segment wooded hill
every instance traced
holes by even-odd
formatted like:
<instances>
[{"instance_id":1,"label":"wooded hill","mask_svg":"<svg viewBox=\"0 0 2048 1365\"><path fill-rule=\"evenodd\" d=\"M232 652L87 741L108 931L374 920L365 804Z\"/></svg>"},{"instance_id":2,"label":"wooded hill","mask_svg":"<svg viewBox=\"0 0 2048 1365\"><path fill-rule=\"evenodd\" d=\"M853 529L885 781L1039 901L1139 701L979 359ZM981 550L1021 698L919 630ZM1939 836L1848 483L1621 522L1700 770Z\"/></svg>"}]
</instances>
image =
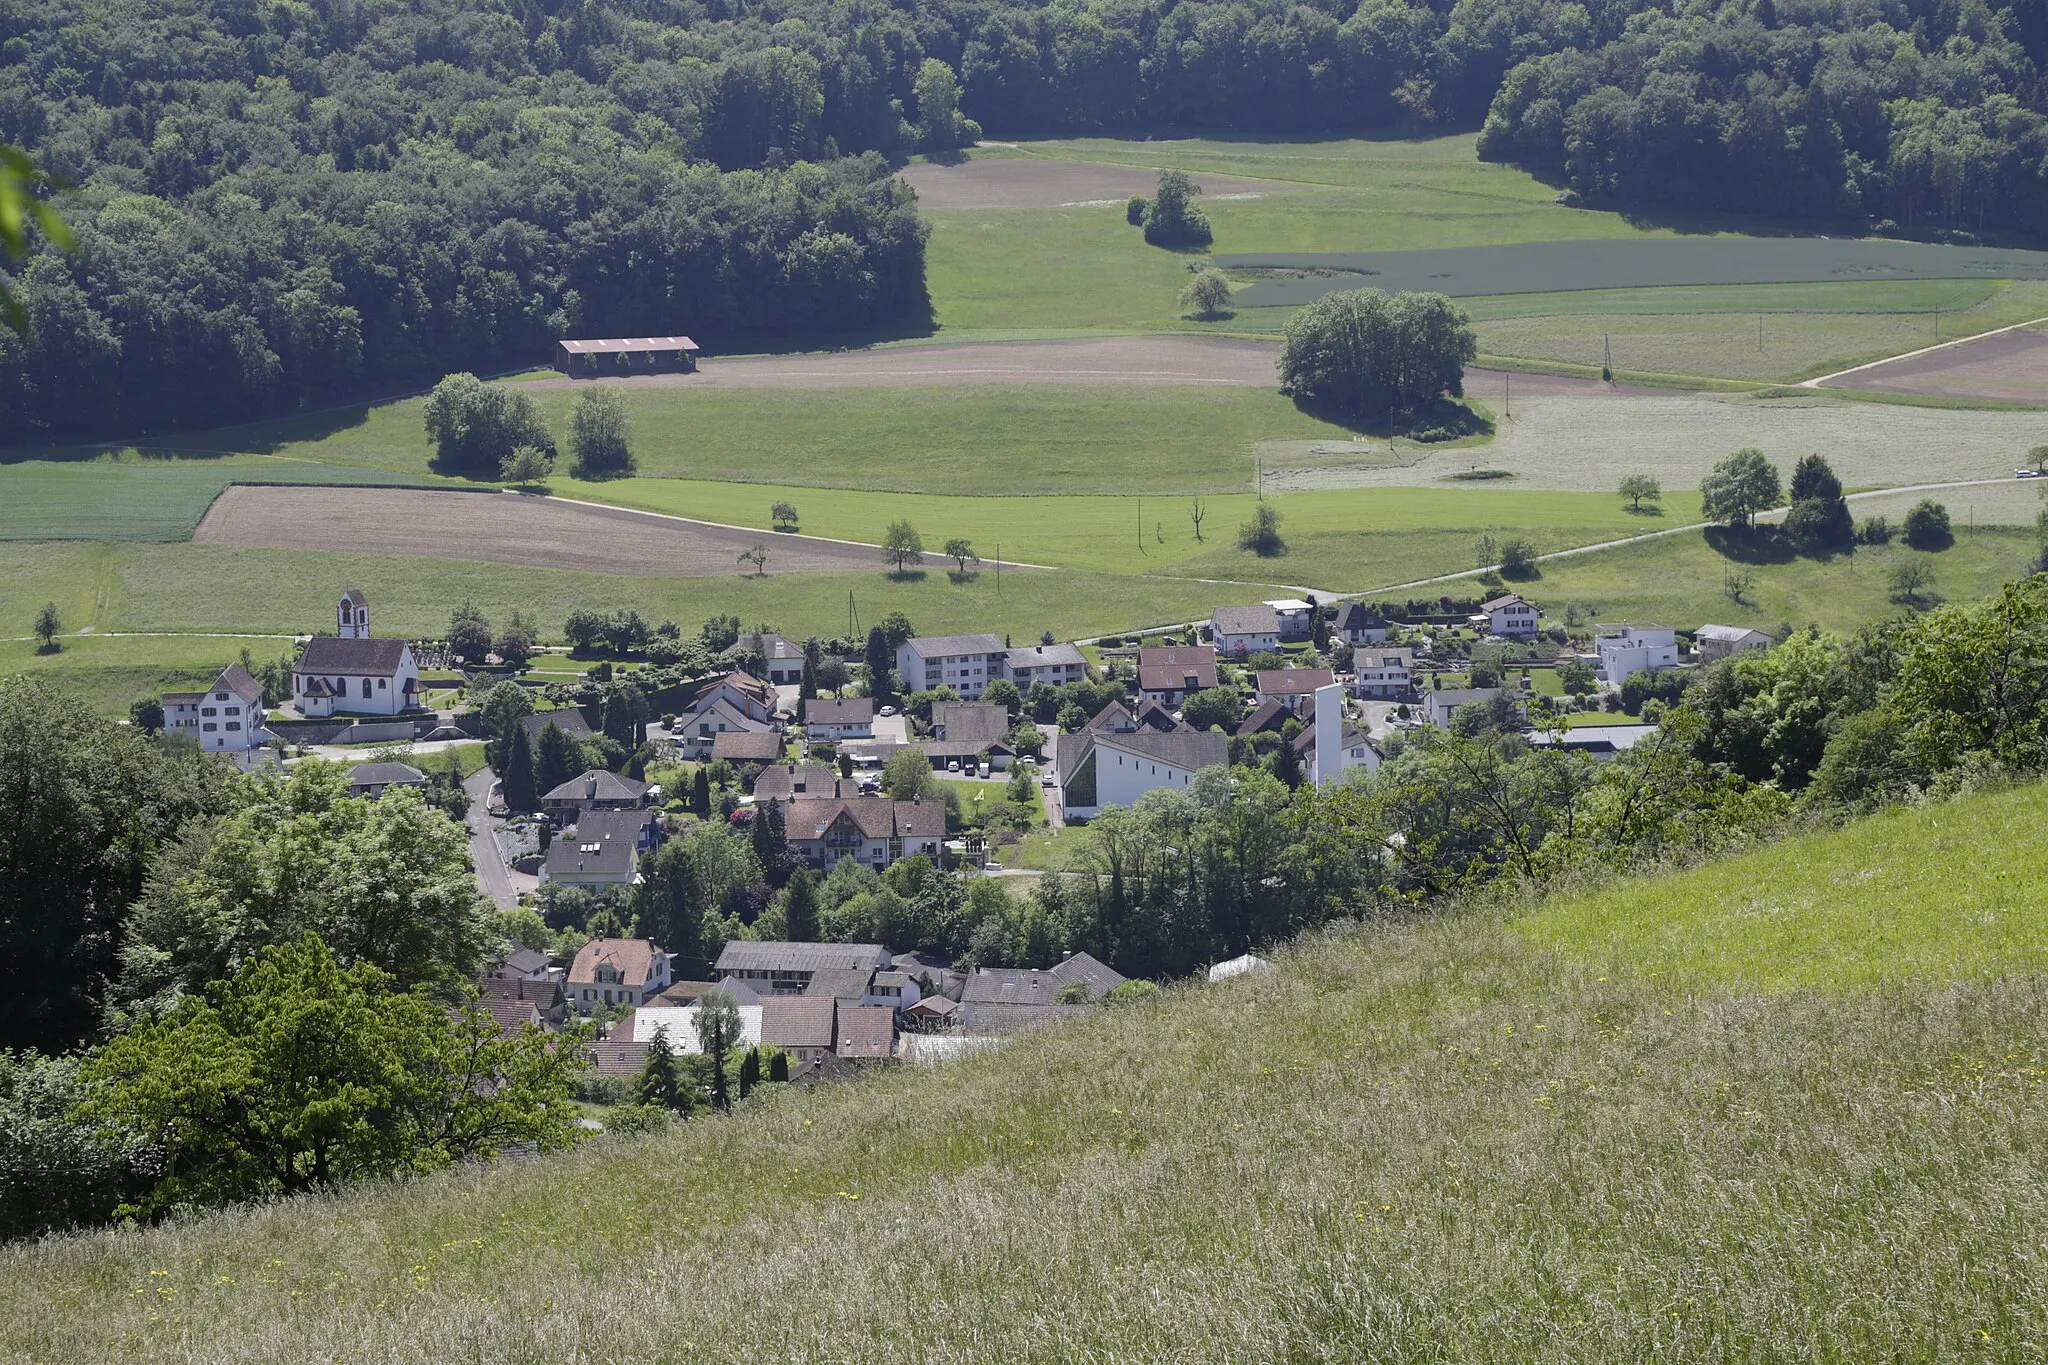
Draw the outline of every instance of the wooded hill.
<instances>
[{"instance_id":1,"label":"wooded hill","mask_svg":"<svg viewBox=\"0 0 2048 1365\"><path fill-rule=\"evenodd\" d=\"M0 0L0 132L72 184L80 251L18 272L36 341L0 341L0 419L12 430L58 438L160 432L534 360L562 333L770 336L921 324L927 315L921 225L883 159L973 136L949 104L1001 137L1065 131L1287 135L1484 127L1481 155L1519 162L1591 201L2027 233L2048 219L2048 19L2039 3L1996 8L1909 0L1847 4L1539 3L1534 0L1196 3L1138 0L1098 7L949 0L875 8L794 0L364 0Z\"/></svg>"}]
</instances>

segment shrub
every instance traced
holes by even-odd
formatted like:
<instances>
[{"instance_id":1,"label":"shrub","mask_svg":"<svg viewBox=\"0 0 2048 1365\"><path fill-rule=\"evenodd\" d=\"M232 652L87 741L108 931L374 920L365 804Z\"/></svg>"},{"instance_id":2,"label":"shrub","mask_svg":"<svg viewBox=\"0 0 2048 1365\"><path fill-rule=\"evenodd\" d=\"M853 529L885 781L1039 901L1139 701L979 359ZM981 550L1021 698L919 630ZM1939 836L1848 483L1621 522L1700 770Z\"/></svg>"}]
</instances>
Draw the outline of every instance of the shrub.
<instances>
[{"instance_id":1,"label":"shrub","mask_svg":"<svg viewBox=\"0 0 2048 1365\"><path fill-rule=\"evenodd\" d=\"M1945 506L1930 499L1923 499L1907 513L1902 526L1904 539L1908 545L1921 550L1944 550L1954 542L1949 514Z\"/></svg>"},{"instance_id":2,"label":"shrub","mask_svg":"<svg viewBox=\"0 0 2048 1365\"><path fill-rule=\"evenodd\" d=\"M1285 552L1286 544L1280 534L1281 515L1272 504L1261 502L1256 508L1252 517L1239 528L1238 547L1263 557L1272 557Z\"/></svg>"}]
</instances>

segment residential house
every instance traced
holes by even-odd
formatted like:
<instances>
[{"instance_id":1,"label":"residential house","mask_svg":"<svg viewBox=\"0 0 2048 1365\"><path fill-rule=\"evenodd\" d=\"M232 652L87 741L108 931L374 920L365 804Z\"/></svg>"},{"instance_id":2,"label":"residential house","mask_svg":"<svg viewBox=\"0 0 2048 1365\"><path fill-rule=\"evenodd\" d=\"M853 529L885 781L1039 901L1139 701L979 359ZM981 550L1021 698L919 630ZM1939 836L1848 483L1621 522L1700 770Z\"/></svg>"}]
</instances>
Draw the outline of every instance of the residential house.
<instances>
[{"instance_id":1,"label":"residential house","mask_svg":"<svg viewBox=\"0 0 2048 1365\"><path fill-rule=\"evenodd\" d=\"M361 593L351 589L341 598L337 608L338 635L309 639L293 671L293 696L300 714L311 718L339 714L397 715L421 708L417 666L407 641L372 638L369 633L369 609Z\"/></svg>"},{"instance_id":2,"label":"residential house","mask_svg":"<svg viewBox=\"0 0 2048 1365\"><path fill-rule=\"evenodd\" d=\"M793 799L783 811L787 848L803 857L814 868L829 869L846 857L879 871L902 859L920 855L939 860L946 831L946 808L944 802L900 801L881 796L805 798Z\"/></svg>"},{"instance_id":3,"label":"residential house","mask_svg":"<svg viewBox=\"0 0 2048 1365\"><path fill-rule=\"evenodd\" d=\"M605 769L590 769L545 793L542 799L543 811L560 819L573 819L582 812L604 810L630 810L645 805L649 790L648 784Z\"/></svg>"},{"instance_id":4,"label":"residential house","mask_svg":"<svg viewBox=\"0 0 2048 1365\"><path fill-rule=\"evenodd\" d=\"M589 739L602 732L581 707L564 707L553 710L537 712L522 719L519 723L526 732L530 747L537 753L543 732L552 724L566 735L579 741Z\"/></svg>"},{"instance_id":5,"label":"residential house","mask_svg":"<svg viewBox=\"0 0 2048 1365\"><path fill-rule=\"evenodd\" d=\"M876 704L871 697L844 699L813 699L804 703L804 726L807 738L812 741L835 741L872 738Z\"/></svg>"},{"instance_id":6,"label":"residential house","mask_svg":"<svg viewBox=\"0 0 2048 1365\"><path fill-rule=\"evenodd\" d=\"M841 1008L851 1008L873 1003L870 997L873 982L880 973L861 967L822 969L814 973L806 984L803 993L806 997L822 997L836 1000Z\"/></svg>"},{"instance_id":7,"label":"residential house","mask_svg":"<svg viewBox=\"0 0 2048 1365\"><path fill-rule=\"evenodd\" d=\"M1098 1001L1127 979L1087 953L1069 955L1056 967L1044 970L1016 968L980 969L966 981L958 1013L959 1023L967 1032L978 1034L1010 1034L1083 1009ZM1086 1002L1060 1003L1062 993L1086 995ZM1071 986L1081 987L1076 993L1066 991Z\"/></svg>"},{"instance_id":8,"label":"residential house","mask_svg":"<svg viewBox=\"0 0 2048 1365\"><path fill-rule=\"evenodd\" d=\"M350 794L357 797L379 798L388 789L394 787L409 787L423 790L427 784L426 774L407 764L392 762L376 762L357 765L349 772Z\"/></svg>"},{"instance_id":9,"label":"residential house","mask_svg":"<svg viewBox=\"0 0 2048 1365\"><path fill-rule=\"evenodd\" d=\"M1538 634L1539 610L1516 594L1507 594L1482 603L1478 612L1471 619L1471 625L1492 635L1512 639L1532 639Z\"/></svg>"},{"instance_id":10,"label":"residential house","mask_svg":"<svg viewBox=\"0 0 2048 1365\"><path fill-rule=\"evenodd\" d=\"M1116 733L1131 733L1142 730L1168 733L1190 728L1177 719L1162 705L1149 699L1140 701L1134 709L1122 702L1111 702L1086 723L1086 729Z\"/></svg>"},{"instance_id":11,"label":"residential house","mask_svg":"<svg viewBox=\"0 0 2048 1365\"><path fill-rule=\"evenodd\" d=\"M1296 716L1304 717L1312 710L1314 693L1318 688L1331 685L1335 681L1333 672L1328 669L1287 668L1278 670L1261 670L1256 674L1257 700L1261 705L1276 701Z\"/></svg>"},{"instance_id":12,"label":"residential house","mask_svg":"<svg viewBox=\"0 0 2048 1365\"><path fill-rule=\"evenodd\" d=\"M634 1036L643 1049L653 1044L657 1037L664 1040L672 1054L682 1056L703 1054L697 1027L700 1005L695 1003L685 1006L643 1006L637 1011L633 1021ZM761 1003L736 1005L741 1027L736 1046L740 1051L763 1044L767 1003L764 999Z\"/></svg>"},{"instance_id":13,"label":"residential house","mask_svg":"<svg viewBox=\"0 0 2048 1365\"><path fill-rule=\"evenodd\" d=\"M534 949L521 947L513 950L491 964L483 977L488 980L517 981L548 981L552 979L551 960L547 954Z\"/></svg>"},{"instance_id":14,"label":"residential house","mask_svg":"<svg viewBox=\"0 0 2048 1365\"><path fill-rule=\"evenodd\" d=\"M1280 642L1280 622L1278 614L1272 606L1263 604L1217 607L1212 614L1211 627L1213 646L1220 654L1241 660L1256 652L1277 650Z\"/></svg>"},{"instance_id":15,"label":"residential house","mask_svg":"<svg viewBox=\"0 0 2048 1365\"><path fill-rule=\"evenodd\" d=\"M952 1027L957 1021L959 1001L944 996L933 995L921 998L916 1004L905 1009L902 1014L907 1027L936 1032Z\"/></svg>"},{"instance_id":16,"label":"residential house","mask_svg":"<svg viewBox=\"0 0 2048 1365\"><path fill-rule=\"evenodd\" d=\"M1042 644L1008 650L1005 666L1008 676L1021 691L1027 691L1035 683L1043 682L1051 687L1084 680L1087 676L1087 660L1074 644L1056 644Z\"/></svg>"},{"instance_id":17,"label":"residential house","mask_svg":"<svg viewBox=\"0 0 2048 1365\"><path fill-rule=\"evenodd\" d=\"M758 633L740 636L739 644L761 655L766 680L771 684L796 686L801 684L804 656L802 647L773 632Z\"/></svg>"},{"instance_id":18,"label":"residential house","mask_svg":"<svg viewBox=\"0 0 2048 1365\"><path fill-rule=\"evenodd\" d=\"M564 1020L566 1009L566 993L561 982L546 976L536 979L524 977L506 978L487 976L478 981L479 1003L487 1010L505 1036L517 1036L527 1024L542 1028L559 1026Z\"/></svg>"},{"instance_id":19,"label":"residential house","mask_svg":"<svg viewBox=\"0 0 2048 1365\"><path fill-rule=\"evenodd\" d=\"M896 1012L888 1007L855 1007L841 1009L838 1014L836 1054L840 1059L850 1061L887 1060L894 1054Z\"/></svg>"},{"instance_id":20,"label":"residential house","mask_svg":"<svg viewBox=\"0 0 2048 1365\"><path fill-rule=\"evenodd\" d=\"M1772 644L1771 638L1762 632L1745 627L1709 624L1700 626L1695 634L1696 649L1702 663L1708 663L1752 650L1767 650Z\"/></svg>"},{"instance_id":21,"label":"residential house","mask_svg":"<svg viewBox=\"0 0 2048 1365\"><path fill-rule=\"evenodd\" d=\"M1254 708L1252 712L1240 720L1235 731L1236 735L1248 737L1269 731L1276 734L1282 733L1286 722L1294 717L1294 712L1280 700L1268 700Z\"/></svg>"},{"instance_id":22,"label":"residential house","mask_svg":"<svg viewBox=\"0 0 2048 1365\"><path fill-rule=\"evenodd\" d=\"M751 791L756 802L775 801L786 802L801 796L832 796L857 794L857 783L850 779L841 779L835 768L819 764L778 763L765 768L756 776Z\"/></svg>"},{"instance_id":23,"label":"residential house","mask_svg":"<svg viewBox=\"0 0 2048 1365\"><path fill-rule=\"evenodd\" d=\"M262 686L237 662L222 670L204 692L171 692L162 694L165 733L191 737L203 750L239 753L262 747L272 736L264 729L265 713Z\"/></svg>"},{"instance_id":24,"label":"residential house","mask_svg":"<svg viewBox=\"0 0 2048 1365\"><path fill-rule=\"evenodd\" d=\"M800 1062L811 1063L835 1054L839 1010L836 1000L829 996L773 996L760 1001L762 1044L782 1048Z\"/></svg>"},{"instance_id":25,"label":"residential house","mask_svg":"<svg viewBox=\"0 0 2048 1365\"><path fill-rule=\"evenodd\" d=\"M1358 601L1347 601L1338 606L1332 628L1334 636L1355 646L1384 644L1389 634L1390 624L1375 610Z\"/></svg>"},{"instance_id":26,"label":"residential house","mask_svg":"<svg viewBox=\"0 0 2048 1365\"><path fill-rule=\"evenodd\" d=\"M725 731L714 734L709 756L714 760L722 760L734 765L766 765L775 763L782 758L784 743L782 732L773 730L751 732L741 731Z\"/></svg>"},{"instance_id":27,"label":"residential house","mask_svg":"<svg viewBox=\"0 0 2048 1365\"><path fill-rule=\"evenodd\" d=\"M1141 648L1138 653L1138 683L1141 699L1159 704L1170 711L1180 709L1190 694L1218 685L1216 648L1207 646Z\"/></svg>"},{"instance_id":28,"label":"residential house","mask_svg":"<svg viewBox=\"0 0 2048 1365\"><path fill-rule=\"evenodd\" d=\"M905 693L932 689L942 685L950 686L965 699L978 699L989 682L1005 677L1009 650L999 635L983 633L933 637L914 637L897 648L896 672Z\"/></svg>"},{"instance_id":29,"label":"residential house","mask_svg":"<svg viewBox=\"0 0 2048 1365\"><path fill-rule=\"evenodd\" d=\"M1633 672L1656 671L1678 667L1679 661L1675 633L1670 627L1600 626L1594 642L1602 677L1609 683L1618 684Z\"/></svg>"},{"instance_id":30,"label":"residential house","mask_svg":"<svg viewBox=\"0 0 2048 1365\"><path fill-rule=\"evenodd\" d=\"M1227 763L1228 741L1223 735L1186 729L1166 734L1145 730L1128 733L1084 729L1076 734L1060 736L1055 750L1063 813L1070 819L1086 819L1111 806L1130 806L1147 791L1165 787L1186 787L1201 769Z\"/></svg>"},{"instance_id":31,"label":"residential house","mask_svg":"<svg viewBox=\"0 0 2048 1365\"><path fill-rule=\"evenodd\" d=\"M733 733L780 735L773 722L752 716L731 703L725 695L719 695L701 702L690 712L678 717L671 727L671 735L685 756L701 761L708 760L719 735Z\"/></svg>"},{"instance_id":32,"label":"residential house","mask_svg":"<svg viewBox=\"0 0 2048 1365\"><path fill-rule=\"evenodd\" d=\"M745 717L758 722L772 722L777 715L779 700L773 685L743 672L736 671L709 677L701 681L691 703L694 713L721 701Z\"/></svg>"},{"instance_id":33,"label":"residential house","mask_svg":"<svg viewBox=\"0 0 2048 1365\"><path fill-rule=\"evenodd\" d=\"M1546 732L1536 732L1526 737L1533 747L1558 747L1568 751L1581 752L1596 756L1605 756L1626 752L1658 729L1655 724L1579 725L1563 730L1556 737Z\"/></svg>"},{"instance_id":34,"label":"residential house","mask_svg":"<svg viewBox=\"0 0 2048 1365\"><path fill-rule=\"evenodd\" d=\"M890 970L893 962L887 949L878 944L822 943L729 940L724 946L713 969L720 982L742 984L764 995L802 995L819 971L864 971L870 979L875 972Z\"/></svg>"},{"instance_id":35,"label":"residential house","mask_svg":"<svg viewBox=\"0 0 2048 1365\"><path fill-rule=\"evenodd\" d=\"M591 940L580 949L567 975L568 997L586 1012L597 1004L639 1006L668 986L671 979L670 956L650 940L600 937Z\"/></svg>"},{"instance_id":36,"label":"residential house","mask_svg":"<svg viewBox=\"0 0 2048 1365\"><path fill-rule=\"evenodd\" d=\"M1412 694L1415 684L1414 654L1410 648L1371 645L1355 649L1353 657L1354 691L1359 697L1386 700L1404 699Z\"/></svg>"},{"instance_id":37,"label":"residential house","mask_svg":"<svg viewBox=\"0 0 2048 1365\"><path fill-rule=\"evenodd\" d=\"M540 881L570 886L628 886L637 884L639 858L660 844L661 826L654 812L643 810L593 810L577 815L575 823L552 841L540 874Z\"/></svg>"},{"instance_id":38,"label":"residential house","mask_svg":"<svg viewBox=\"0 0 2048 1365\"><path fill-rule=\"evenodd\" d=\"M987 755L993 768L1006 769L1016 753L1006 740L1011 725L1006 708L1000 704L979 702L937 702L932 707L933 737L918 742L935 768L944 768L954 759L966 766Z\"/></svg>"},{"instance_id":39,"label":"residential house","mask_svg":"<svg viewBox=\"0 0 2048 1365\"><path fill-rule=\"evenodd\" d=\"M908 1008L918 1002L922 995L920 984L909 972L893 969L875 973L869 983L864 999L865 1005L886 1007L893 1010Z\"/></svg>"},{"instance_id":40,"label":"residential house","mask_svg":"<svg viewBox=\"0 0 2048 1365\"><path fill-rule=\"evenodd\" d=\"M1368 736L1346 723L1342 728L1342 750L1337 769L1339 774L1358 768L1371 772L1377 771L1383 757ZM1319 725L1311 721L1292 741L1304 772L1313 773L1318 741Z\"/></svg>"},{"instance_id":41,"label":"residential house","mask_svg":"<svg viewBox=\"0 0 2048 1365\"><path fill-rule=\"evenodd\" d=\"M1316 608L1309 602L1298 599L1275 599L1264 603L1274 610L1279 624L1279 637L1283 642L1308 640L1312 635Z\"/></svg>"},{"instance_id":42,"label":"residential house","mask_svg":"<svg viewBox=\"0 0 2048 1365\"><path fill-rule=\"evenodd\" d=\"M1437 689L1423 693L1423 717L1429 724L1440 727L1447 726L1453 712L1460 706L1471 704L1485 704L1502 695L1502 688Z\"/></svg>"}]
</instances>

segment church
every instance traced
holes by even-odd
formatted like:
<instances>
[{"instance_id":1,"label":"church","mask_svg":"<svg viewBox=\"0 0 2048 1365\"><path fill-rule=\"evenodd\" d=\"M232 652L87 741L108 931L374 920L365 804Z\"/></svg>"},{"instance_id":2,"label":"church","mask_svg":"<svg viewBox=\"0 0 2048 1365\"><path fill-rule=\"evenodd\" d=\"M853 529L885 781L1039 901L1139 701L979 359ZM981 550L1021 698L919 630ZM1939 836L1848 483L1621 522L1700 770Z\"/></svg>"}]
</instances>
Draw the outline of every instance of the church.
<instances>
[{"instance_id":1,"label":"church","mask_svg":"<svg viewBox=\"0 0 2048 1365\"><path fill-rule=\"evenodd\" d=\"M343 594L337 606L337 636L315 636L307 644L294 672L294 699L301 715L311 718L345 714L396 715L422 708L417 666L407 641L372 637L369 610L364 594L352 589Z\"/></svg>"}]
</instances>

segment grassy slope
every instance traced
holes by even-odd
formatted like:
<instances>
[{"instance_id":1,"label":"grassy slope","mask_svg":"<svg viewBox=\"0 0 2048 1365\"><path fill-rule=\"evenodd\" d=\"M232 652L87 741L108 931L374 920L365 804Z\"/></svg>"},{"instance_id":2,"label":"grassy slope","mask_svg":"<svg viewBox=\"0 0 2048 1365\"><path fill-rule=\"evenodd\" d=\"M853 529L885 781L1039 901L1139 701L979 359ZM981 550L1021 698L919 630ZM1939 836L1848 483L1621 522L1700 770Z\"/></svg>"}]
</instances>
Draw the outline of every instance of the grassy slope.
<instances>
[{"instance_id":1,"label":"grassy slope","mask_svg":"<svg viewBox=\"0 0 2048 1365\"><path fill-rule=\"evenodd\" d=\"M1828 560L1797 558L1775 563L1748 564L1726 560L1696 531L1635 545L1544 563L1542 577L1520 589L1555 615L1568 603L1582 603L1596 619L1630 619L1689 628L1707 622L1773 627L1782 621L1846 632L1907 610L1889 601L1889 572L1901 559L1920 554L1897 544ZM2024 574L2040 543L2031 531L1980 529L1975 536L1962 536L1950 549L1925 556L1935 571L1934 593L1948 600L1969 601L1995 593L2001 585ZM1744 603L1736 603L1723 591L1727 572L1751 575Z\"/></svg>"},{"instance_id":2,"label":"grassy slope","mask_svg":"<svg viewBox=\"0 0 2048 1365\"><path fill-rule=\"evenodd\" d=\"M351 484L439 484L419 460L417 470L402 472L251 457L233 457L195 461L141 460L127 455L84 461L35 461L0 463L0 539L109 539L175 541L187 539L218 493L231 482Z\"/></svg>"},{"instance_id":3,"label":"grassy slope","mask_svg":"<svg viewBox=\"0 0 2048 1365\"><path fill-rule=\"evenodd\" d=\"M782 1093L737 1118L560 1157L198 1219L176 1227L0 1250L0 1349L24 1359L410 1360L821 1359L1562 1361L2027 1358L2048 1333L2048 1271L2036 1249L2048 1202L2035 1155L2048 1132L2039 976L2044 945L2041 870L2008 855L2048 813L2036 788L1801 840L1727 864L1539 908L1511 927L1477 913L1330 936L1279 955L1278 972L1091 1018L934 1072L881 1074L859 1085ZM1940 881L2011 866L2011 886L1951 913ZM1687 961L1684 983L1609 965L1645 949ZM1775 880L1791 908L1759 939L1744 919Z\"/></svg>"}]
</instances>

